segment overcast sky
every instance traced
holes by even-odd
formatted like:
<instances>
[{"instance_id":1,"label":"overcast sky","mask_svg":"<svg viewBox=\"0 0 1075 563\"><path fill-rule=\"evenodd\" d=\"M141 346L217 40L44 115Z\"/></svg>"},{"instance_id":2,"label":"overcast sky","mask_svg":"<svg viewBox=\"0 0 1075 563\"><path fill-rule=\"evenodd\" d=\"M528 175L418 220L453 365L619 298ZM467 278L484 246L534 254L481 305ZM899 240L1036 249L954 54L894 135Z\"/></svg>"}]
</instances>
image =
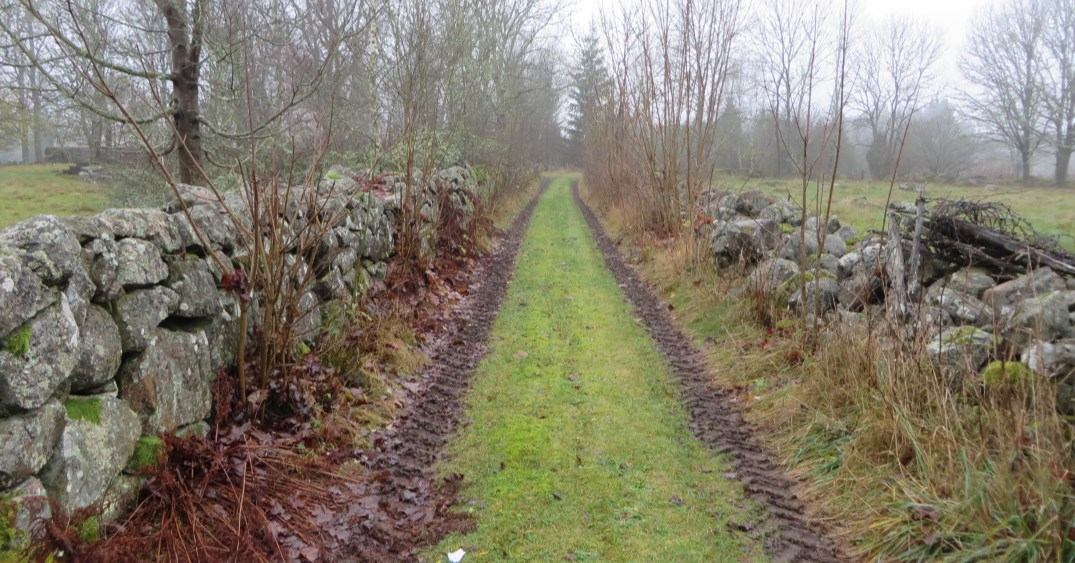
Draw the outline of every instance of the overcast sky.
<instances>
[{"instance_id":1,"label":"overcast sky","mask_svg":"<svg viewBox=\"0 0 1075 563\"><path fill-rule=\"evenodd\" d=\"M945 49L939 62L936 75L939 81L958 87L960 82L957 64L964 41L974 15L989 5L996 3L1000 0L858 0L863 17L875 20L882 20L891 15L909 15L925 19L945 32ZM587 28L591 20L597 19L602 5L621 2L623 0L568 0L569 4L568 24L578 33Z\"/></svg>"}]
</instances>

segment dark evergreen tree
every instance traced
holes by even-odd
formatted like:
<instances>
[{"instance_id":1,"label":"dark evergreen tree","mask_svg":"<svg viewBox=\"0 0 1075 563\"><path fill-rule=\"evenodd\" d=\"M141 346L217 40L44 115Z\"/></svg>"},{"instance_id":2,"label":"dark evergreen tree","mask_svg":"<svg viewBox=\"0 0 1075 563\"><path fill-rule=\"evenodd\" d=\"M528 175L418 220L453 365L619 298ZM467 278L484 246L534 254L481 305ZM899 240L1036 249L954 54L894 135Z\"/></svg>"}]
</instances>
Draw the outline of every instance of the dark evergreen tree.
<instances>
[{"instance_id":1,"label":"dark evergreen tree","mask_svg":"<svg viewBox=\"0 0 1075 563\"><path fill-rule=\"evenodd\" d=\"M568 121L565 129L567 154L565 160L569 164L579 166L583 165L585 150L585 140L587 128L606 98L609 80L600 45L600 38L596 27L592 25L589 31L582 40L575 62L570 72L571 82L569 93Z\"/></svg>"}]
</instances>

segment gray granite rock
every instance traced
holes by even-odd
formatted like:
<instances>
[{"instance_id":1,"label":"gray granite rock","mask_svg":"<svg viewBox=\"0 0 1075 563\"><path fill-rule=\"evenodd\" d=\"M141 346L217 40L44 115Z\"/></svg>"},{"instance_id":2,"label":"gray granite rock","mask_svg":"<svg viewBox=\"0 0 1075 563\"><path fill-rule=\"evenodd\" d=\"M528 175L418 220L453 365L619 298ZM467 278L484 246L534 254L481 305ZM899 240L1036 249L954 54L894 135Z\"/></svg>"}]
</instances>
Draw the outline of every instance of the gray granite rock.
<instances>
[{"instance_id":1,"label":"gray granite rock","mask_svg":"<svg viewBox=\"0 0 1075 563\"><path fill-rule=\"evenodd\" d=\"M50 400L39 408L21 415L0 419L0 490L7 489L24 481L39 471L49 459L60 438L64 428L64 409L58 401Z\"/></svg>"},{"instance_id":2,"label":"gray granite rock","mask_svg":"<svg viewBox=\"0 0 1075 563\"><path fill-rule=\"evenodd\" d=\"M140 434L141 426L137 415L121 400L106 396L70 397L64 405L67 411L66 424L59 446L41 473L41 479L51 498L59 502L68 513L94 505L102 496L130 458Z\"/></svg>"}]
</instances>

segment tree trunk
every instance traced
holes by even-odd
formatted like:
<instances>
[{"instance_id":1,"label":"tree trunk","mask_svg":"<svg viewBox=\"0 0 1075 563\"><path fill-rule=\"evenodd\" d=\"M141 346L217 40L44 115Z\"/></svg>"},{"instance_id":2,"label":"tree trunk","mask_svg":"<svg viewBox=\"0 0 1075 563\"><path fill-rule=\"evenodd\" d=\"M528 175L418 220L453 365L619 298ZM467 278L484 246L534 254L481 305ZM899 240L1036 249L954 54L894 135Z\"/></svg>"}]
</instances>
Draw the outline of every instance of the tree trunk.
<instances>
[{"instance_id":1,"label":"tree trunk","mask_svg":"<svg viewBox=\"0 0 1075 563\"><path fill-rule=\"evenodd\" d=\"M34 159L36 163L40 163L44 161L44 151L43 140L44 134L41 113L41 93L37 85L36 68L30 68L30 81L34 86L31 96L32 110L32 125L33 143Z\"/></svg>"},{"instance_id":2,"label":"tree trunk","mask_svg":"<svg viewBox=\"0 0 1075 563\"><path fill-rule=\"evenodd\" d=\"M1061 187L1065 187L1067 183L1069 167L1073 149L1066 147L1058 147L1056 151L1056 158L1054 174L1054 179L1057 186Z\"/></svg>"},{"instance_id":3,"label":"tree trunk","mask_svg":"<svg viewBox=\"0 0 1075 563\"><path fill-rule=\"evenodd\" d=\"M168 25L168 34L172 63L172 73L170 77L173 87L174 113L173 117L175 149L178 153L180 182L200 185L206 182L201 168L202 160L199 96L199 43L198 33L191 30L185 11L184 3L167 0L158 0L158 5ZM196 19L199 7L194 7Z\"/></svg>"},{"instance_id":4,"label":"tree trunk","mask_svg":"<svg viewBox=\"0 0 1075 563\"><path fill-rule=\"evenodd\" d=\"M1021 171L1022 183L1025 185L1029 185L1031 178L1031 163L1030 165L1031 156L1030 151L1024 150L1021 153Z\"/></svg>"}]
</instances>

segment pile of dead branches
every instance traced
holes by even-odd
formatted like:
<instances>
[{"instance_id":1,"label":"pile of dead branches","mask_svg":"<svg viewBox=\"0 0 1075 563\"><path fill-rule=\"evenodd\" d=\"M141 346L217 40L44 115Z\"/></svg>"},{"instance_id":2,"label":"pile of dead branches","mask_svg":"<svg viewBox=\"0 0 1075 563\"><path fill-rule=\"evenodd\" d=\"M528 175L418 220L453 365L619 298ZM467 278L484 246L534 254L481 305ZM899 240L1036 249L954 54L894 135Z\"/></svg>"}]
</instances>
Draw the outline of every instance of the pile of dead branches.
<instances>
[{"instance_id":1,"label":"pile of dead branches","mask_svg":"<svg viewBox=\"0 0 1075 563\"><path fill-rule=\"evenodd\" d=\"M1075 275L1075 256L1061 247L1057 238L1043 236L1034 229L1027 220L1002 203L956 199L931 199L928 206L913 207L899 204L890 205L891 212L907 219L903 237L914 242L917 237L925 256L951 264L953 270L969 266L982 266L1003 275L1018 276L1038 267L1049 267L1060 274Z\"/></svg>"}]
</instances>

